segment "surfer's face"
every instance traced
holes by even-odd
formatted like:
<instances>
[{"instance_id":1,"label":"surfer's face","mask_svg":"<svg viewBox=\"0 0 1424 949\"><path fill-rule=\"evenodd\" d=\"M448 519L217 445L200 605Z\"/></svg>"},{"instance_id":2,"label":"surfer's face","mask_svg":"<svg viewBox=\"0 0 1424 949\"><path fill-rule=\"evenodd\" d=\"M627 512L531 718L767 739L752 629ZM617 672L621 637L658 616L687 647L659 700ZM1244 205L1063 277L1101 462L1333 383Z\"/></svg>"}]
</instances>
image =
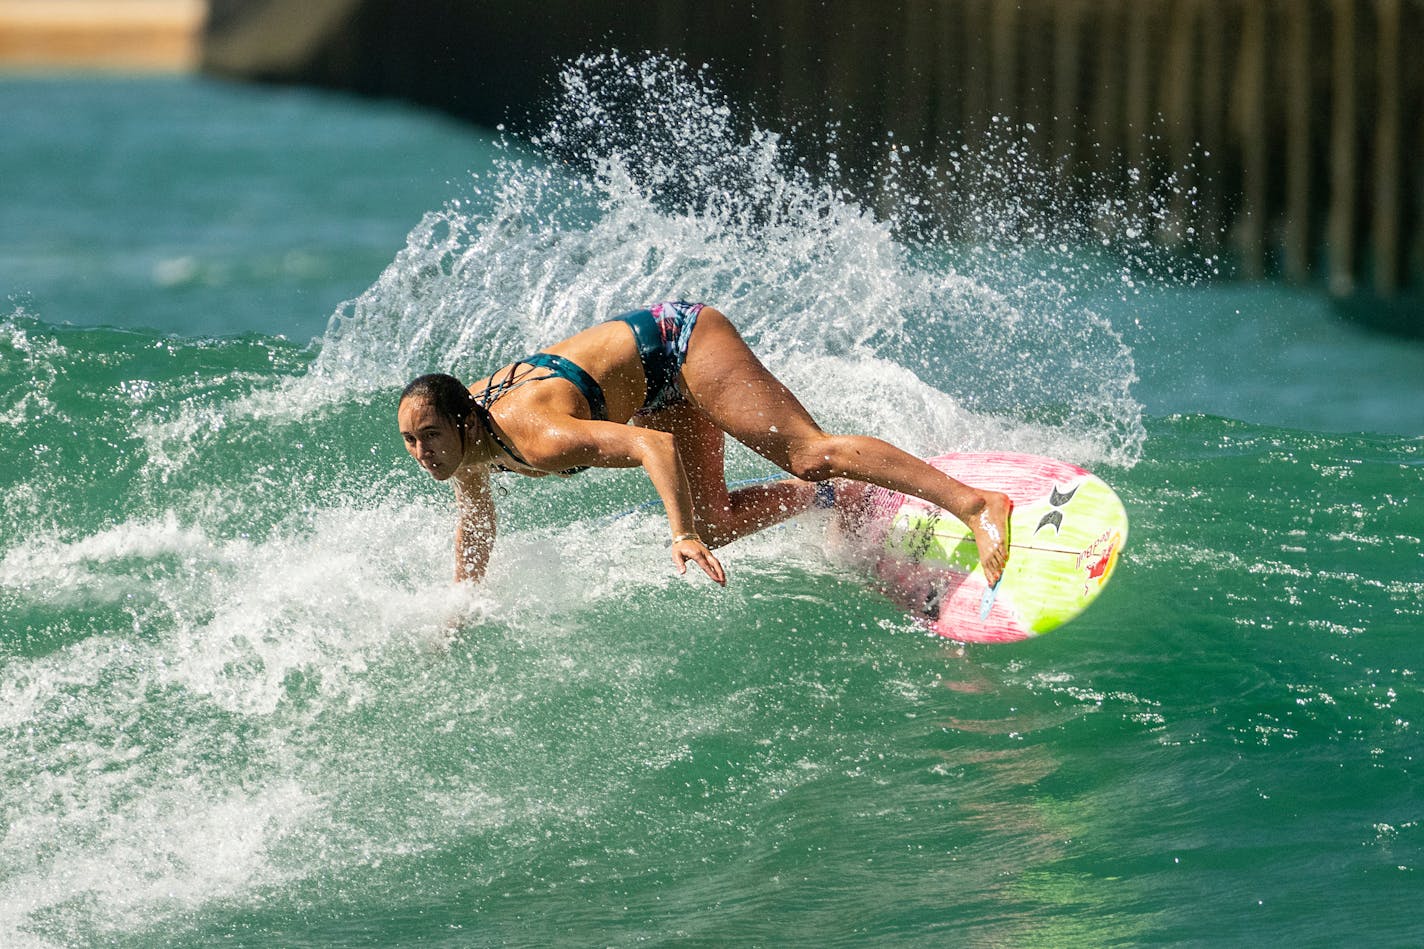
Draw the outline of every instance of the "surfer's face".
<instances>
[{"instance_id":1,"label":"surfer's face","mask_svg":"<svg viewBox=\"0 0 1424 949\"><path fill-rule=\"evenodd\" d=\"M446 417L438 413L429 399L413 397L401 402L398 411L398 421L401 435L407 450L414 459L437 480L443 481L450 477L464 460L458 430Z\"/></svg>"}]
</instances>

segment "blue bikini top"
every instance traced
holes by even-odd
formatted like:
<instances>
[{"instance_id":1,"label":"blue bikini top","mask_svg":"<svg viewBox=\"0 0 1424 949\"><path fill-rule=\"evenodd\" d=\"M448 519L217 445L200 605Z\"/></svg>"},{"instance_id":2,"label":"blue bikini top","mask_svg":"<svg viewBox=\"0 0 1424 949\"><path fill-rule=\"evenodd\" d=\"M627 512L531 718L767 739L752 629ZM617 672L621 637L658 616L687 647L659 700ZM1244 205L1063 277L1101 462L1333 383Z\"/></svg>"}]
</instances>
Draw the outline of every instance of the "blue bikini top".
<instances>
[{"instance_id":1,"label":"blue bikini top","mask_svg":"<svg viewBox=\"0 0 1424 949\"><path fill-rule=\"evenodd\" d=\"M583 369L571 361L555 354L541 352L514 362L499 382L492 377L481 394L474 399L488 417L488 409L497 400L514 389L528 382L559 378L567 379L583 394L588 403L593 420L607 421L606 398L599 383ZM529 463L498 435L493 425L486 425L491 437L499 448L521 465L534 469ZM521 366L532 369L547 368L549 374L533 377L527 372L520 378L516 378ZM588 466L577 466L557 473L567 476L587 470ZM495 465L496 470L511 471L504 465Z\"/></svg>"}]
</instances>

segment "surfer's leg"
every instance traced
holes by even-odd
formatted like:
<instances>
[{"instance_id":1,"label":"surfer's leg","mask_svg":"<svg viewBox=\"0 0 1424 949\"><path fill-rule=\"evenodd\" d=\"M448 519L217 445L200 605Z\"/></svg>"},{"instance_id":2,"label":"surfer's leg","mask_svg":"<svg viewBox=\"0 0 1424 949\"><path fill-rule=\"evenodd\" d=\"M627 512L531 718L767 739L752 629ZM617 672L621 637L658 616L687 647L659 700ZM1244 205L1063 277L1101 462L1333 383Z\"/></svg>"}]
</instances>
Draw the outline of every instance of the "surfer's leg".
<instances>
[{"instance_id":1,"label":"surfer's leg","mask_svg":"<svg viewBox=\"0 0 1424 949\"><path fill-rule=\"evenodd\" d=\"M722 546L738 538L780 522L811 507L815 497L815 486L797 478L744 486L730 491L725 481L724 449L725 435L699 408L684 401L655 412L637 416L633 424L672 433L689 479L698 533L709 547Z\"/></svg>"},{"instance_id":2,"label":"surfer's leg","mask_svg":"<svg viewBox=\"0 0 1424 949\"><path fill-rule=\"evenodd\" d=\"M699 316L681 375L688 393L712 424L799 479L815 482L840 477L863 481L931 501L963 521L974 534L987 582L996 583L1008 556L1007 520L1012 504L1005 494L970 487L885 441L869 436L829 434L822 430L797 398L763 366L731 323L720 312L708 307Z\"/></svg>"}]
</instances>

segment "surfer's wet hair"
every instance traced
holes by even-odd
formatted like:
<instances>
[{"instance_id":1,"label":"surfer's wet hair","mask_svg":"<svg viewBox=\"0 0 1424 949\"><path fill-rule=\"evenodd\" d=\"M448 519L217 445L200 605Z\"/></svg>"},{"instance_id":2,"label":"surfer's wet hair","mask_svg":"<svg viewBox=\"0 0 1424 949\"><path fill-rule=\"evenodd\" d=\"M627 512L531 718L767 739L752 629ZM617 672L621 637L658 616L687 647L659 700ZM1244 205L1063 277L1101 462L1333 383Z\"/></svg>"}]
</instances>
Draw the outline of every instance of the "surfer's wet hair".
<instances>
[{"instance_id":1,"label":"surfer's wet hair","mask_svg":"<svg viewBox=\"0 0 1424 949\"><path fill-rule=\"evenodd\" d=\"M465 386L455 377L442 373L432 373L418 376L406 386L400 397L400 404L409 398L423 398L428 400L437 413L446 419L457 428L463 450L469 417L473 414L483 421L484 409Z\"/></svg>"}]
</instances>

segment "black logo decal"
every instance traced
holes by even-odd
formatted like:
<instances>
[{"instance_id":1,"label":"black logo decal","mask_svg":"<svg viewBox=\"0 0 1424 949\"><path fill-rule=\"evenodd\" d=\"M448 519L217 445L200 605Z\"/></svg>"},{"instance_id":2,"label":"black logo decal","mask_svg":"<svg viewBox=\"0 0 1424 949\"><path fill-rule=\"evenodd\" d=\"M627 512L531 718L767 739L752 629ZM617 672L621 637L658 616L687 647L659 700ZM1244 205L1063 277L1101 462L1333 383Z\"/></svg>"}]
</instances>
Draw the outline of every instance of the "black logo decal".
<instances>
[{"instance_id":1,"label":"black logo decal","mask_svg":"<svg viewBox=\"0 0 1424 949\"><path fill-rule=\"evenodd\" d=\"M934 583L927 593L922 606L922 615L933 622L939 619L941 603L946 592L947 584L943 583Z\"/></svg>"},{"instance_id":2,"label":"black logo decal","mask_svg":"<svg viewBox=\"0 0 1424 949\"><path fill-rule=\"evenodd\" d=\"M918 563L924 558L935 539L935 530L941 518L939 514L930 514L922 524L919 531L911 540L908 551L913 563Z\"/></svg>"},{"instance_id":3,"label":"black logo decal","mask_svg":"<svg viewBox=\"0 0 1424 949\"><path fill-rule=\"evenodd\" d=\"M1049 502L1054 509L1045 514L1041 519L1034 531L1035 535L1045 527L1051 525L1056 533L1060 532L1064 518L1061 509L1073 498L1081 484L1079 484L1062 493L1055 485L1051 490Z\"/></svg>"}]
</instances>

